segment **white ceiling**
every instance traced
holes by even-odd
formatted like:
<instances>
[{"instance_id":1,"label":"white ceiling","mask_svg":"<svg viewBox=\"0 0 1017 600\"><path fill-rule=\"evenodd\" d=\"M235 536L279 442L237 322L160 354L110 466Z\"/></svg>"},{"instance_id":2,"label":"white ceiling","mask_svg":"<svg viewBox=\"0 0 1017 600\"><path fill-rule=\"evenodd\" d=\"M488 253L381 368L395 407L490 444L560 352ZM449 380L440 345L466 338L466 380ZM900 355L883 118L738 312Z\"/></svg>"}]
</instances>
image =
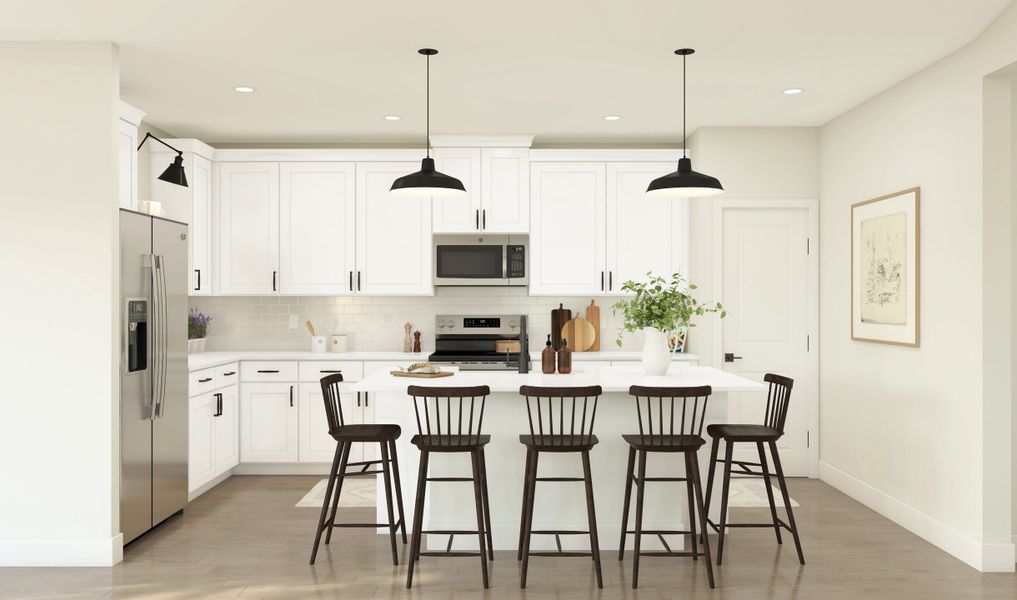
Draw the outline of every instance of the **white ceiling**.
<instances>
[{"instance_id":1,"label":"white ceiling","mask_svg":"<svg viewBox=\"0 0 1017 600\"><path fill-rule=\"evenodd\" d=\"M535 133L537 144L590 143L676 143L681 137L681 60L671 52L682 45L698 49L689 60L689 132L700 126L817 126L971 41L1011 0L609 0L356 0L0 0L0 40L113 40L120 44L122 98L148 112L147 121L180 137L198 137L210 143L395 144L420 141L424 123L424 60L415 49L431 45L442 52L432 59L432 133ZM803 87L806 93L793 97L780 93L785 87ZM238 94L231 88L241 84L256 87L254 94ZM623 116L618 122L602 120L608 113ZM400 122L384 121L386 114L402 115Z\"/></svg>"}]
</instances>

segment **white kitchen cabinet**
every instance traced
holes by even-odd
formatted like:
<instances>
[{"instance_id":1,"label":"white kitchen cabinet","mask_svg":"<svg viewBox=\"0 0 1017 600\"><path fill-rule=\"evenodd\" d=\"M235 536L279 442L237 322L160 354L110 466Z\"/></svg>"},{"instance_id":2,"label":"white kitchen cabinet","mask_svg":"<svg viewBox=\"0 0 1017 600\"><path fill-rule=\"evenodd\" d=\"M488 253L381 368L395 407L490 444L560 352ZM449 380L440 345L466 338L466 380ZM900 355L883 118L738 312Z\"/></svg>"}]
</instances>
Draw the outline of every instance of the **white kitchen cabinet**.
<instances>
[{"instance_id":1,"label":"white kitchen cabinet","mask_svg":"<svg viewBox=\"0 0 1017 600\"><path fill-rule=\"evenodd\" d=\"M310 163L282 163L280 169L279 226L279 291L284 294L317 295L344 295L353 293L356 243L355 189L356 171L354 163L314 162Z\"/></svg>"},{"instance_id":2,"label":"white kitchen cabinet","mask_svg":"<svg viewBox=\"0 0 1017 600\"><path fill-rule=\"evenodd\" d=\"M607 187L606 202L606 269L608 273L607 293L619 294L625 280L645 281L648 270L669 280L672 273L680 272L686 276L688 199L665 199L648 196L645 192L649 182L672 169L673 163L634 162L630 163L607 163L606 182Z\"/></svg>"},{"instance_id":3,"label":"white kitchen cabinet","mask_svg":"<svg viewBox=\"0 0 1017 600\"><path fill-rule=\"evenodd\" d=\"M249 383L245 381L241 388L240 417L240 457L243 462L261 463L272 462L298 462L298 411L296 393L297 383Z\"/></svg>"},{"instance_id":4,"label":"white kitchen cabinet","mask_svg":"<svg viewBox=\"0 0 1017 600\"><path fill-rule=\"evenodd\" d=\"M279 163L258 163L224 162L218 164L218 195L215 214L217 265L213 275L216 293L226 295L264 295L276 293L279 289Z\"/></svg>"},{"instance_id":5,"label":"white kitchen cabinet","mask_svg":"<svg viewBox=\"0 0 1017 600\"><path fill-rule=\"evenodd\" d=\"M189 441L188 464L188 490L192 492L215 477L214 438L212 416L215 411L216 399L213 393L204 393L189 398L189 412L188 435Z\"/></svg>"},{"instance_id":6,"label":"white kitchen cabinet","mask_svg":"<svg viewBox=\"0 0 1017 600\"><path fill-rule=\"evenodd\" d=\"M357 268L354 278L354 286L359 293L385 295L433 295L432 275L431 220L431 200L426 198L409 198L393 195L389 190L394 180L406 174L419 170L419 163L407 162L367 162L357 164L356 242Z\"/></svg>"},{"instance_id":7,"label":"white kitchen cabinet","mask_svg":"<svg viewBox=\"0 0 1017 600\"><path fill-rule=\"evenodd\" d=\"M300 427L299 438L299 463L332 463L337 442L328 434L328 424L320 385L316 383L300 383L299 388ZM344 424L349 425L369 423L373 422L373 410L369 406L365 394L349 390L350 383L343 382L340 386L340 399ZM357 462L365 460L374 460L373 456L377 455L377 444L358 443L352 445L348 462Z\"/></svg>"},{"instance_id":8,"label":"white kitchen cabinet","mask_svg":"<svg viewBox=\"0 0 1017 600\"><path fill-rule=\"evenodd\" d=\"M220 397L219 411L213 411L212 426L214 445L214 476L218 476L239 464L240 453L239 442L239 385L233 385L221 389L216 392Z\"/></svg>"},{"instance_id":9,"label":"white kitchen cabinet","mask_svg":"<svg viewBox=\"0 0 1017 600\"><path fill-rule=\"evenodd\" d=\"M118 203L120 207L132 210L138 210L138 153L139 135L138 130L145 113L126 103L120 102L117 126L118 154Z\"/></svg>"},{"instance_id":10,"label":"white kitchen cabinet","mask_svg":"<svg viewBox=\"0 0 1017 600\"><path fill-rule=\"evenodd\" d=\"M531 295L590 295L603 293L606 286L606 256L605 163L548 162L531 164L531 218L529 291Z\"/></svg>"},{"instance_id":11,"label":"white kitchen cabinet","mask_svg":"<svg viewBox=\"0 0 1017 600\"><path fill-rule=\"evenodd\" d=\"M462 180L468 193L464 196L434 199L434 233L528 233L530 228L529 217L529 148L436 148L434 152L437 170Z\"/></svg>"}]
</instances>

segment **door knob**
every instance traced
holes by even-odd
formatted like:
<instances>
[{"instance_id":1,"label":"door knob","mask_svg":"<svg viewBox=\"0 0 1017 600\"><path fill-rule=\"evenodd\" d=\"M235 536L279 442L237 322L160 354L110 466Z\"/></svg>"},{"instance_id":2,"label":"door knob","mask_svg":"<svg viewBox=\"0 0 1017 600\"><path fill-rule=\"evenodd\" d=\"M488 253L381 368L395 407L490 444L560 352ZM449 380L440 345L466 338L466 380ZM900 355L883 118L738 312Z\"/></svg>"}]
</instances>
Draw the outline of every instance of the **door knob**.
<instances>
[{"instance_id":1,"label":"door knob","mask_svg":"<svg viewBox=\"0 0 1017 600\"><path fill-rule=\"evenodd\" d=\"M724 356L724 361L728 363L733 362L736 360L740 360L743 358L740 356L736 356L732 353L725 353Z\"/></svg>"}]
</instances>

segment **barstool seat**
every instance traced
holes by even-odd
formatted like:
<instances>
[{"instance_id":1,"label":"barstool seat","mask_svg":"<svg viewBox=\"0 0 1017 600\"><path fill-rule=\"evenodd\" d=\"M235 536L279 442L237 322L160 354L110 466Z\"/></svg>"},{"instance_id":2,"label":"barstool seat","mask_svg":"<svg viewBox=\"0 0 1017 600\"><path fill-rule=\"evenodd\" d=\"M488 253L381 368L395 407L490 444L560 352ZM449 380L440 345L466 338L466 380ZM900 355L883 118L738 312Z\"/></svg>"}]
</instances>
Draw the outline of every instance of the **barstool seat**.
<instances>
[{"instance_id":1,"label":"barstool seat","mask_svg":"<svg viewBox=\"0 0 1017 600\"><path fill-rule=\"evenodd\" d=\"M353 424L349 425L343 425L329 432L330 436L338 442L379 442L398 439L401 434L401 426L394 424Z\"/></svg>"},{"instance_id":2,"label":"barstool seat","mask_svg":"<svg viewBox=\"0 0 1017 600\"><path fill-rule=\"evenodd\" d=\"M636 450L644 450L656 452L679 452L694 451L707 443L702 437L694 435L656 435L622 434L623 440Z\"/></svg>"},{"instance_id":3,"label":"barstool seat","mask_svg":"<svg viewBox=\"0 0 1017 600\"><path fill-rule=\"evenodd\" d=\"M584 435L580 436L564 435L541 435L519 435L519 442L530 449L534 449L543 452L579 452L591 449L600 442L596 435Z\"/></svg>"},{"instance_id":4,"label":"barstool seat","mask_svg":"<svg viewBox=\"0 0 1017 600\"><path fill-rule=\"evenodd\" d=\"M774 428L762 425L750 424L715 424L707 426L707 434L714 438L720 438L737 442L752 442L777 440L782 436L782 432Z\"/></svg>"},{"instance_id":5,"label":"barstool seat","mask_svg":"<svg viewBox=\"0 0 1017 600\"><path fill-rule=\"evenodd\" d=\"M411 437L411 443L419 449L431 452L458 452L471 451L490 444L491 436L486 434L480 435L418 435Z\"/></svg>"}]
</instances>

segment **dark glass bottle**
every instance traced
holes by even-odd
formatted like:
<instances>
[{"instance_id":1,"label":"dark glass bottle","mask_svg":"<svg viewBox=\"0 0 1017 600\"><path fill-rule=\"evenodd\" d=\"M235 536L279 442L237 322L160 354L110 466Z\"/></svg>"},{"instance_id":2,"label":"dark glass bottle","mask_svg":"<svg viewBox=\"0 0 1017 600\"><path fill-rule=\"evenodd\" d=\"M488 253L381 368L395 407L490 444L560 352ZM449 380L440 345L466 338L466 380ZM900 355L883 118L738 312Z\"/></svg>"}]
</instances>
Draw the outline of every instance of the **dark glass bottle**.
<instances>
[{"instance_id":1,"label":"dark glass bottle","mask_svg":"<svg viewBox=\"0 0 1017 600\"><path fill-rule=\"evenodd\" d=\"M545 348L541 353L542 371L545 374L554 374L556 369L556 354L552 347L551 337L549 333Z\"/></svg>"},{"instance_id":2,"label":"dark glass bottle","mask_svg":"<svg viewBox=\"0 0 1017 600\"><path fill-rule=\"evenodd\" d=\"M561 342L561 346L557 353L557 369L559 374L570 374L572 369L572 351L568 346L566 338L562 338Z\"/></svg>"}]
</instances>

